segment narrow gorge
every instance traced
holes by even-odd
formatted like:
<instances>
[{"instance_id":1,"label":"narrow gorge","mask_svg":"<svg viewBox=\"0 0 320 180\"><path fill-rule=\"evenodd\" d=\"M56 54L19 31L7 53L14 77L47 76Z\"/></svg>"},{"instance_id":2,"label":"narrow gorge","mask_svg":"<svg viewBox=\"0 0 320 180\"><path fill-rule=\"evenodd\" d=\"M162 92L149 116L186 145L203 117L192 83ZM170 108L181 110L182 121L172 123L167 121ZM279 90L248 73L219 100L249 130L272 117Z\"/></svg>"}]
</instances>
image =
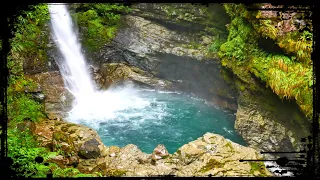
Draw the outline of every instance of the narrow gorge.
<instances>
[{"instance_id":1,"label":"narrow gorge","mask_svg":"<svg viewBox=\"0 0 320 180\"><path fill-rule=\"evenodd\" d=\"M271 165L279 167L275 162L238 161L242 159L253 160L274 159L280 157L297 158L291 154L261 154L261 152L290 151L302 150L300 139L308 136L311 127L312 107L312 66L311 62L312 24L303 18L307 16L309 12L283 12L279 14L268 11L247 11L250 6L263 8L276 6L269 4L244 5L240 4L211 4L207 6L194 4L162 4L140 3L128 7L120 4L39 4L24 13L28 15L19 19L19 30L11 41L12 48L8 65L11 73L8 92L9 138L9 153L14 160L25 159L41 155L46 165L28 166L29 173L24 173L24 168L20 169L22 176L44 177L50 172L56 177L118 176L135 177L158 176L156 175L189 177L196 176L280 176L279 168L266 168ZM22 137L25 132L28 136L25 157L16 156L20 145L16 140ZM41 169L40 173L32 174L32 168ZM290 170L283 176L294 176ZM31 21L30 26L24 21Z\"/></svg>"}]
</instances>

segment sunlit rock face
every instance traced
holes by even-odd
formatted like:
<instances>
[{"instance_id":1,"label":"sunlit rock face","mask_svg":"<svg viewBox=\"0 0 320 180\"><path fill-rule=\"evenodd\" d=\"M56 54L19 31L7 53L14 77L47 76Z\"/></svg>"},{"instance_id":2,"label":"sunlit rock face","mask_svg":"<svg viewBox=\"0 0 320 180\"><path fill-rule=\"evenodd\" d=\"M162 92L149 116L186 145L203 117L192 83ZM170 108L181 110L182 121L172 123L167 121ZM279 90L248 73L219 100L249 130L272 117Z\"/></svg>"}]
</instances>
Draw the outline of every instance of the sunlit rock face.
<instances>
[{"instance_id":1,"label":"sunlit rock face","mask_svg":"<svg viewBox=\"0 0 320 180\"><path fill-rule=\"evenodd\" d=\"M131 66L121 63L106 63L101 66L100 70L99 70L101 74L100 77L100 82L103 89L106 89L111 85L115 83L121 83L122 81L129 80L135 82L136 82L136 84L144 85L151 88L160 89L164 89L169 90L171 87L172 83L169 81L163 80L159 78L155 77L151 74L136 67Z\"/></svg>"},{"instance_id":2,"label":"sunlit rock face","mask_svg":"<svg viewBox=\"0 0 320 180\"><path fill-rule=\"evenodd\" d=\"M84 173L93 173L98 172L105 176L137 176L142 177L160 175L191 176L271 176L270 172L265 168L264 164L258 163L240 162L239 159L261 159L262 157L257 151L251 148L242 146L224 138L218 134L207 133L196 140L184 145L173 154L169 154L164 145L158 145L154 150L152 154L147 154L141 151L136 145L130 144L124 147L120 148L116 146L104 146L96 131L84 126L61 121L47 120L43 120L41 123L36 123L33 132L39 142L43 146L51 147L54 151L62 150L64 155L55 156L47 160L49 162L54 162L63 167L75 167Z\"/></svg>"},{"instance_id":3,"label":"sunlit rock face","mask_svg":"<svg viewBox=\"0 0 320 180\"><path fill-rule=\"evenodd\" d=\"M43 102L45 107L44 111L48 114L48 117L53 119L56 118L60 118L65 117L68 115L66 114L72 107L72 103L74 99L73 95L65 88L62 76L60 74L58 71L53 71L51 72L41 73L30 75L27 76L32 79L40 88L41 86L41 92L45 97Z\"/></svg>"}]
</instances>

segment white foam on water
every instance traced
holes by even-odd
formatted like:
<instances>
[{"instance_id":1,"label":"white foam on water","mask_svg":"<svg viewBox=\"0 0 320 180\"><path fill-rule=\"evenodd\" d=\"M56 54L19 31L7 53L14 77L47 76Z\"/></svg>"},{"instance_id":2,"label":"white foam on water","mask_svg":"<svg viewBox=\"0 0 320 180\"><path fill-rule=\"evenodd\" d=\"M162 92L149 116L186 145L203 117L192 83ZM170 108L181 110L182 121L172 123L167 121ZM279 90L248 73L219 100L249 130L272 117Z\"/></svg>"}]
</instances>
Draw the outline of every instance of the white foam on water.
<instances>
[{"instance_id":1,"label":"white foam on water","mask_svg":"<svg viewBox=\"0 0 320 180\"><path fill-rule=\"evenodd\" d=\"M274 166L272 167L266 168L276 176L283 177L292 177L295 175L291 172L289 171L291 170L288 170L279 166L276 162L266 161L264 163L266 167L269 166ZM287 170L287 172L283 173L278 173L275 171L281 171L283 170Z\"/></svg>"}]
</instances>

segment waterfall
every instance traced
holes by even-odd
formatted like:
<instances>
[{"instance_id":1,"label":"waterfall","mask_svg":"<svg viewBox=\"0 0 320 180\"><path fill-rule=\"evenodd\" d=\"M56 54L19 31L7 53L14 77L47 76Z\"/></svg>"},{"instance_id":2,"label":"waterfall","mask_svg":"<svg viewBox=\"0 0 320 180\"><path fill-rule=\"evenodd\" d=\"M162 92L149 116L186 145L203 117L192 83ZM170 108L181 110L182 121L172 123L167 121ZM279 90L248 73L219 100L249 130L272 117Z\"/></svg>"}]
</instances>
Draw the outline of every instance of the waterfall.
<instances>
[{"instance_id":1,"label":"waterfall","mask_svg":"<svg viewBox=\"0 0 320 180\"><path fill-rule=\"evenodd\" d=\"M73 25L71 17L67 9L66 5L62 4L49 4L48 6L50 11L52 35L55 43L59 49L63 56L63 61L56 60L63 78L66 87L74 96L76 101L79 101L81 98L89 96L95 93L95 89L94 84L91 79L90 74L86 65L85 59L81 51L81 46L73 29Z\"/></svg>"},{"instance_id":2,"label":"waterfall","mask_svg":"<svg viewBox=\"0 0 320 180\"><path fill-rule=\"evenodd\" d=\"M115 90L110 88L106 91L103 92L96 89L89 72L84 57L81 52L81 46L74 31L72 20L66 5L62 4L48 4L51 20L51 24L52 36L61 53L63 56L63 60L56 60L63 78L66 88L74 95L75 99L72 109L66 119L68 121L76 123L80 123L84 121L95 123L97 128L99 125L99 119L102 120L109 119L116 116L117 112L130 108L142 108L149 105L149 102L143 100L136 94L134 89L129 85L124 89L119 89Z\"/></svg>"}]
</instances>

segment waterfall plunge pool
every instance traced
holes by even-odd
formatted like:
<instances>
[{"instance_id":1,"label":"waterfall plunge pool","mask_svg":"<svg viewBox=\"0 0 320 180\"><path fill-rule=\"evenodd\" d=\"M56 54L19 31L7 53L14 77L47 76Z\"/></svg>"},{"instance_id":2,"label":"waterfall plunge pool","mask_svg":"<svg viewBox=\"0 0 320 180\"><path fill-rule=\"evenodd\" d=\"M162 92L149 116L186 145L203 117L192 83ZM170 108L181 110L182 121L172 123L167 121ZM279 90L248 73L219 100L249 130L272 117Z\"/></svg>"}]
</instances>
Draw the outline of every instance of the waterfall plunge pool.
<instances>
[{"instance_id":1,"label":"waterfall plunge pool","mask_svg":"<svg viewBox=\"0 0 320 180\"><path fill-rule=\"evenodd\" d=\"M144 153L152 153L153 149L159 144L164 144L169 153L173 153L183 145L200 137L207 132L219 134L232 141L242 145L246 145L242 137L234 131L234 124L235 118L234 114L226 112L206 103L206 101L187 94L176 92L162 91L138 88L129 85L122 87L116 87L104 92L98 92L84 98L80 99L69 114L68 120L72 122L86 125L96 130L101 138L104 144L108 146L117 146L122 147L131 144L136 144Z\"/></svg>"}]
</instances>

